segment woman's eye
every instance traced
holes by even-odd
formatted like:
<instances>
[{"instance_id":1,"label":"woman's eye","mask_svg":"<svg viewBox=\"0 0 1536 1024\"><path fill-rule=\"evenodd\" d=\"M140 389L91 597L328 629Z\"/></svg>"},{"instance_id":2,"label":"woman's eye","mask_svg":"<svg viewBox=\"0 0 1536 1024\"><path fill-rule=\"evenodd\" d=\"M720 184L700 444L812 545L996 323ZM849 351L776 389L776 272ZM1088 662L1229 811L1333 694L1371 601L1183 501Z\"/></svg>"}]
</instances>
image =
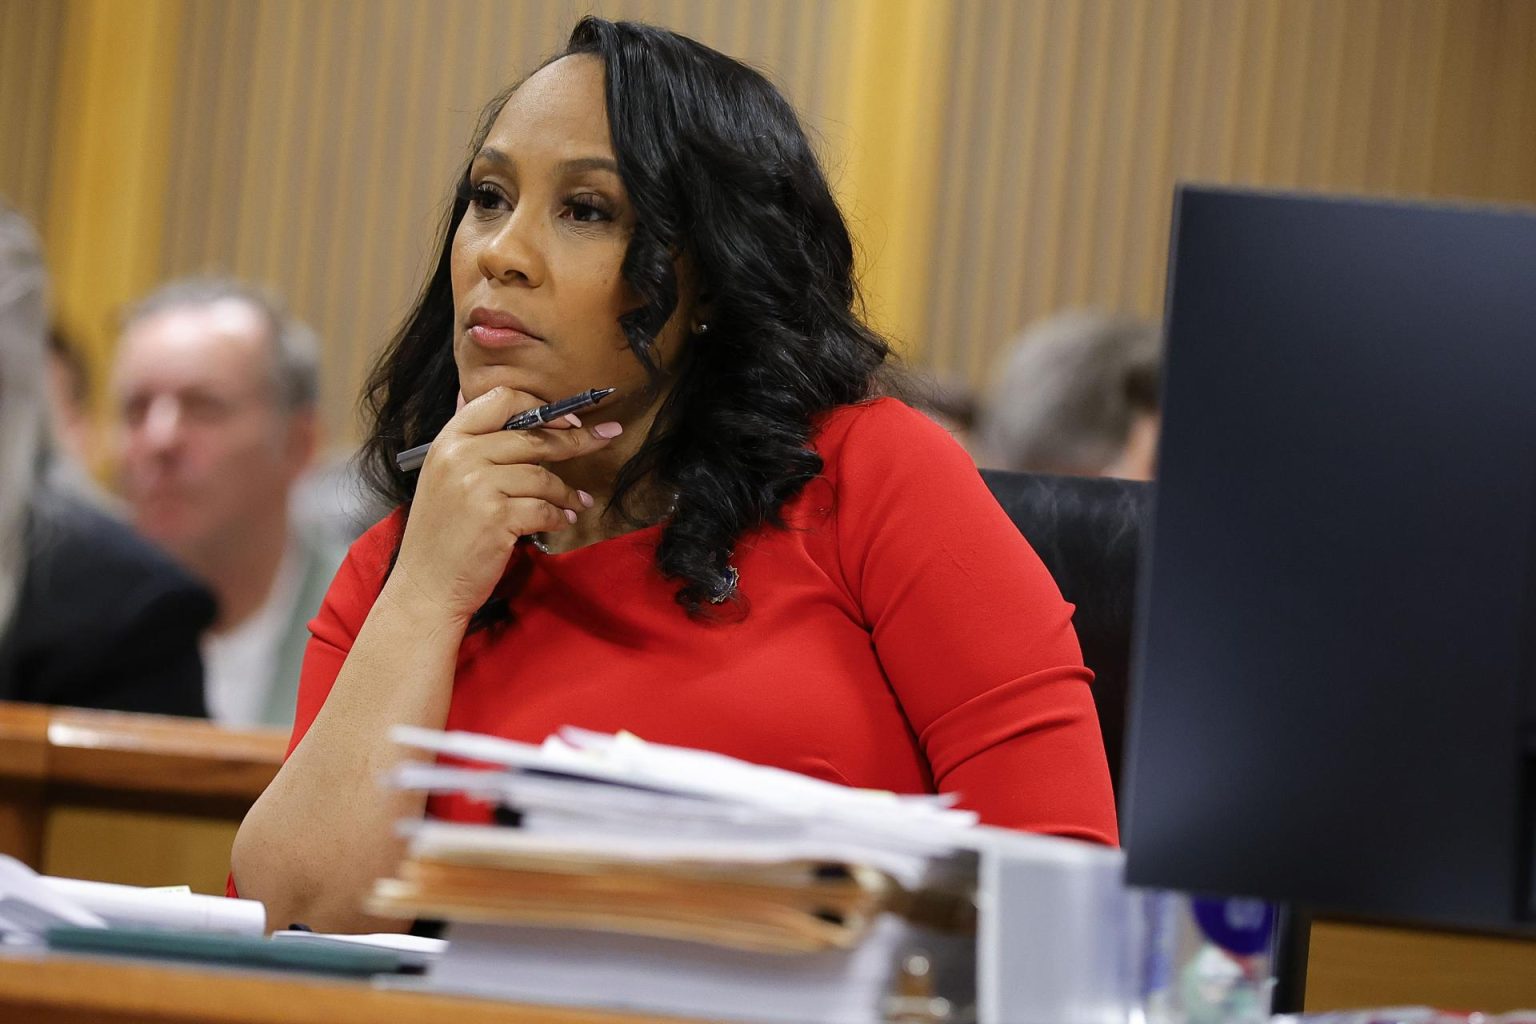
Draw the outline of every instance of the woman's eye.
<instances>
[{"instance_id":1,"label":"woman's eye","mask_svg":"<svg viewBox=\"0 0 1536 1024\"><path fill-rule=\"evenodd\" d=\"M565 204L572 220L583 223L592 223L612 220L612 215L602 198L594 194L583 194L569 198Z\"/></svg>"},{"instance_id":2,"label":"woman's eye","mask_svg":"<svg viewBox=\"0 0 1536 1024\"><path fill-rule=\"evenodd\" d=\"M470 186L467 197L470 205L480 211L498 210L507 208L508 204L505 196L498 188L486 183L482 183Z\"/></svg>"}]
</instances>

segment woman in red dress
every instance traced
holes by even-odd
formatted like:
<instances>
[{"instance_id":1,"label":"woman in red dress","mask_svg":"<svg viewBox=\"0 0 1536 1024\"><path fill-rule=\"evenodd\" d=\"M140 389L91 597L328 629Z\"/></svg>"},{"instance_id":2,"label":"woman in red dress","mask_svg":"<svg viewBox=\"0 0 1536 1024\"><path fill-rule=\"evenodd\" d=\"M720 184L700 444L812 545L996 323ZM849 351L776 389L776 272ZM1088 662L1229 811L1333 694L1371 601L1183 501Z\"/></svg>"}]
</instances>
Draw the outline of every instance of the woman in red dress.
<instances>
[{"instance_id":1,"label":"woman in red dress","mask_svg":"<svg viewBox=\"0 0 1536 1024\"><path fill-rule=\"evenodd\" d=\"M704 748L865 788L955 792L988 823L1115 843L1114 807L1096 717L1067 605L1035 555L993 500L964 451L936 425L887 394L888 345L858 319L851 238L793 109L761 74L665 29L586 18L565 51L489 106L458 189L433 275L368 385L374 424L365 455L378 488L401 507L356 543L312 626L289 760L243 824L232 855L240 893L267 902L271 919L333 931L401 927L360 913L370 883L398 863L394 821L426 812L423 796L384 790L378 780L398 757L385 734L396 723L486 732L535 743L562 725L633 732L651 741ZM617 389L598 409L540 430L501 431L512 414L594 388ZM394 456L428 440L433 447L418 475L398 470ZM430 810L457 820L483 820L485 809L447 799Z\"/></svg>"}]
</instances>

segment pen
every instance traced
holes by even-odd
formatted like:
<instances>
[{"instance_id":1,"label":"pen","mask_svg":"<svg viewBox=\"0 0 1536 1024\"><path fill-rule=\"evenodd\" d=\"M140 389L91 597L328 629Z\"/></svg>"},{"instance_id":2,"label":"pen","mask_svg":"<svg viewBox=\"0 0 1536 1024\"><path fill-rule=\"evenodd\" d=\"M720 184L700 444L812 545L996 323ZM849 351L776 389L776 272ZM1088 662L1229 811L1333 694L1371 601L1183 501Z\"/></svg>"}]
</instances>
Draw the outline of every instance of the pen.
<instances>
[{"instance_id":1,"label":"pen","mask_svg":"<svg viewBox=\"0 0 1536 1024\"><path fill-rule=\"evenodd\" d=\"M594 389L514 415L503 424L502 430L526 430L536 428L566 415L593 407L614 392L613 388ZM404 472L411 472L420 468L431 446L429 442L399 453L396 457L397 466Z\"/></svg>"}]
</instances>

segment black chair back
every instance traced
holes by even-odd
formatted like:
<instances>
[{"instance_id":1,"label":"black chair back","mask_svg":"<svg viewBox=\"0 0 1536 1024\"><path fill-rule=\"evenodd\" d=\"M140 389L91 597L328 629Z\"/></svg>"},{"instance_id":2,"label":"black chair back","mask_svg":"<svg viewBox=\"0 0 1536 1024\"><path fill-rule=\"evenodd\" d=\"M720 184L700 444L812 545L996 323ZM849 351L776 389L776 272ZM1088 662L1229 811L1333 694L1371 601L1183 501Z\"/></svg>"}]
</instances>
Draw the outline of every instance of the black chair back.
<instances>
[{"instance_id":1,"label":"black chair back","mask_svg":"<svg viewBox=\"0 0 1536 1024\"><path fill-rule=\"evenodd\" d=\"M1095 673L1093 691L1110 768L1118 797L1128 694L1132 626L1140 545L1150 507L1151 486L1144 483L1106 478L1052 476L984 469L981 474L997 500L1049 569L1066 599L1076 606L1073 618L1086 665Z\"/></svg>"}]
</instances>

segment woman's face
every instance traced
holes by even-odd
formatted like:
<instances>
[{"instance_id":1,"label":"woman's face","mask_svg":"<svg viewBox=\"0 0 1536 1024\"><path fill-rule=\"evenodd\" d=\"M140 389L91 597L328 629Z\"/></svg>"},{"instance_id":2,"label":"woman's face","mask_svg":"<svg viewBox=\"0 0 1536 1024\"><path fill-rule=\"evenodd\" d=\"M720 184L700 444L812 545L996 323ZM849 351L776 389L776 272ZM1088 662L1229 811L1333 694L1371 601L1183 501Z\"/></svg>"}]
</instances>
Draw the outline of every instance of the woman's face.
<instances>
[{"instance_id":1,"label":"woman's face","mask_svg":"<svg viewBox=\"0 0 1536 1024\"><path fill-rule=\"evenodd\" d=\"M629 347L617 318L641 303L619 272L636 219L617 169L606 116L603 65L597 57L581 55L559 59L530 77L506 102L469 170L470 203L452 240L451 271L456 318L453 346L462 392L469 401L500 384L526 392L547 403L593 388L616 387L601 416L629 423L655 405L641 395L649 379ZM657 340L657 356L668 367L688 329L689 290L681 279L679 307Z\"/></svg>"}]
</instances>

